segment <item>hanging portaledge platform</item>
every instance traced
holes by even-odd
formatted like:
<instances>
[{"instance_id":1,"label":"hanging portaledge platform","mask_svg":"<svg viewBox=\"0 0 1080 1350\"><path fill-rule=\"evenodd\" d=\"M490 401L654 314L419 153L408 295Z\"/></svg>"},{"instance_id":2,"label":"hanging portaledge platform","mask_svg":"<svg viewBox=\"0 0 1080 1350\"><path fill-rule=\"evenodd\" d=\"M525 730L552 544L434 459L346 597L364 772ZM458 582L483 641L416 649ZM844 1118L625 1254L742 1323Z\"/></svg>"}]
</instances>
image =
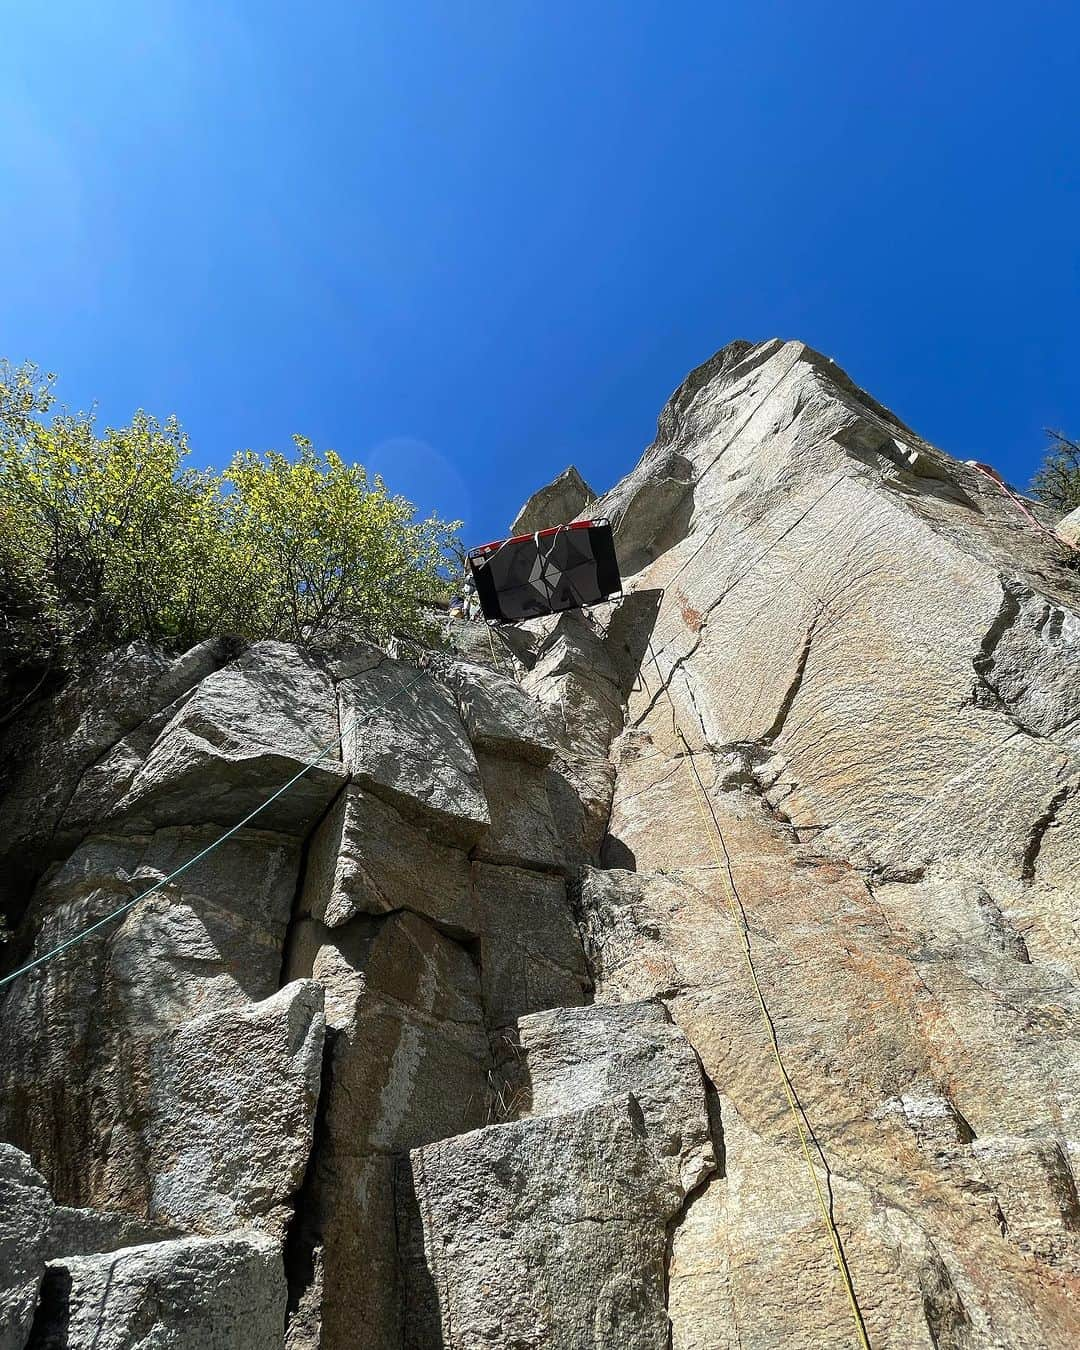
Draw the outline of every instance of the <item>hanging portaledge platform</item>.
<instances>
[{"instance_id":1,"label":"hanging portaledge platform","mask_svg":"<svg viewBox=\"0 0 1080 1350\"><path fill-rule=\"evenodd\" d=\"M589 606L621 594L621 580L610 523L605 519L577 522L484 545L469 552L468 561L483 614L490 623L511 624L547 614Z\"/></svg>"}]
</instances>

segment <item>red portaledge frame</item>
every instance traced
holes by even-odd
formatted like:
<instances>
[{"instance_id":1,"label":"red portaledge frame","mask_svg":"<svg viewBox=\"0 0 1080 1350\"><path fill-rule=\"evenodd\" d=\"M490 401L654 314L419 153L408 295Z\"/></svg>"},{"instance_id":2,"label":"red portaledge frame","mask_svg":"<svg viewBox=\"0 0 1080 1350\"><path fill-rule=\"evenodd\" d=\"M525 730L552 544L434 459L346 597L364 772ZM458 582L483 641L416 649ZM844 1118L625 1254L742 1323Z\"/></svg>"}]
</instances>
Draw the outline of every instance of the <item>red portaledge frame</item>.
<instances>
[{"instance_id":1,"label":"red portaledge frame","mask_svg":"<svg viewBox=\"0 0 1080 1350\"><path fill-rule=\"evenodd\" d=\"M586 529L611 523L605 518L599 518L595 520L577 521L564 525L547 528L538 532L519 535L503 540L494 541L485 545L477 547L469 551L468 557L480 557L497 550L507 545L536 538L545 538L567 530Z\"/></svg>"}]
</instances>

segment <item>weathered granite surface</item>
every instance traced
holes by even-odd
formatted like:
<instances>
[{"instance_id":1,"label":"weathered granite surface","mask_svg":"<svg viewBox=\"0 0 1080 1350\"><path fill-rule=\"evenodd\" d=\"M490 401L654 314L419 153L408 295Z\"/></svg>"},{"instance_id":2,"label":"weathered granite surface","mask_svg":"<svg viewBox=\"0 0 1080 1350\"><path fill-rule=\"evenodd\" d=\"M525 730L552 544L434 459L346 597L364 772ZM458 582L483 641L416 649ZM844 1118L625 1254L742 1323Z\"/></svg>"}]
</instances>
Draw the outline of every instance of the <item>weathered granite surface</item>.
<instances>
[{"instance_id":1,"label":"weathered granite surface","mask_svg":"<svg viewBox=\"0 0 1080 1350\"><path fill-rule=\"evenodd\" d=\"M175 657L137 645L114 655L95 684L66 689L13 732L0 816L1 901L14 929L0 972L39 954L153 886L153 894L0 993L0 1347L287 1346L289 1350L510 1350L594 1346L726 1350L858 1343L816 1187L827 1199L872 1346L1069 1348L1080 1342L1080 578L1073 550L1033 527L993 482L925 442L827 360L798 342L732 343L692 373L668 403L640 464L599 501L569 472L527 504L514 528L559 524L584 510L612 518L627 592L617 605L525 623L497 643L481 625L451 621L421 667L405 648L312 650L220 640ZM322 753L287 793L181 875L166 879ZM780 1065L802 1110L811 1170L799 1142Z\"/></svg>"},{"instance_id":2,"label":"weathered granite surface","mask_svg":"<svg viewBox=\"0 0 1080 1350\"><path fill-rule=\"evenodd\" d=\"M510 526L510 535L530 533L568 523L580 515L589 504L596 500L596 495L572 464L550 483L533 494L521 509Z\"/></svg>"},{"instance_id":3,"label":"weathered granite surface","mask_svg":"<svg viewBox=\"0 0 1080 1350\"><path fill-rule=\"evenodd\" d=\"M715 1170L716 1164L706 1087L696 1055L661 1003L644 1001L571 1008L557 1008L520 1017L498 1042L498 1108L507 1117L553 1116L632 1096L641 1112L648 1144L659 1165L669 1170L683 1193L689 1193Z\"/></svg>"},{"instance_id":4,"label":"weathered granite surface","mask_svg":"<svg viewBox=\"0 0 1080 1350\"><path fill-rule=\"evenodd\" d=\"M455 1349L493 1343L537 1350L575 1350L584 1345L623 1350L666 1350L670 1333L664 1305L664 1264L667 1223L679 1206L680 1191L647 1148L647 1132L639 1109L631 1098L581 1111L492 1126L414 1150L402 1164L399 1184L404 1270L411 1296L406 1306L403 1344L411 1350L440 1345Z\"/></svg>"},{"instance_id":5,"label":"weathered granite surface","mask_svg":"<svg viewBox=\"0 0 1080 1350\"><path fill-rule=\"evenodd\" d=\"M677 392L641 465L599 505L616 520L635 590L657 595L656 623L614 758L619 772L604 859L614 870L589 872L580 906L598 1001L662 998L717 1088L725 1167L691 1203L673 1236L669 1304L675 1347L852 1344L853 1328L738 939L742 922L786 1066L828 1165L835 1216L873 1345L1068 1345L1079 1336L1080 1210L1074 1202L1080 1102L1080 1001L1077 984L1080 578L1067 557L980 474L929 446L818 355L795 342L724 350ZM724 837L726 857L711 847L685 745L674 732L669 696ZM732 919L727 868L740 898Z\"/></svg>"},{"instance_id":6,"label":"weathered granite surface","mask_svg":"<svg viewBox=\"0 0 1080 1350\"><path fill-rule=\"evenodd\" d=\"M1055 528L1058 535L1067 543L1075 547L1080 546L1080 506L1059 520Z\"/></svg>"},{"instance_id":7,"label":"weathered granite surface","mask_svg":"<svg viewBox=\"0 0 1080 1350\"><path fill-rule=\"evenodd\" d=\"M29 1158L11 1145L0 1143L0 1350L23 1350L33 1319L46 1258L52 1206L45 1179L31 1166Z\"/></svg>"},{"instance_id":8,"label":"weathered granite surface","mask_svg":"<svg viewBox=\"0 0 1080 1350\"><path fill-rule=\"evenodd\" d=\"M277 1244L262 1234L239 1232L217 1237L190 1237L121 1249L108 1254L59 1258L49 1263L37 1316L27 1350L133 1350L137 1347L161 1347L166 1350L275 1350L281 1343L287 1291Z\"/></svg>"}]
</instances>

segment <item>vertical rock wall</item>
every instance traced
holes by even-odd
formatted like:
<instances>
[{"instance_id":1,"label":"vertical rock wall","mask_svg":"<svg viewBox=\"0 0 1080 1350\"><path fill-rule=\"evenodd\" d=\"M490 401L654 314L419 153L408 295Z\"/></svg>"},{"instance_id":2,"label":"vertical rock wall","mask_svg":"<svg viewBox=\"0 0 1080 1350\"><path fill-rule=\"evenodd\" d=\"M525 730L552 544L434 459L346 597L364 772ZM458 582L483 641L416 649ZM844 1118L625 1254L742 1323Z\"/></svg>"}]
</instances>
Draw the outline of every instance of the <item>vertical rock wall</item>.
<instances>
[{"instance_id":1,"label":"vertical rock wall","mask_svg":"<svg viewBox=\"0 0 1080 1350\"><path fill-rule=\"evenodd\" d=\"M528 690L503 667L435 654L423 668L370 647L321 655L270 642L220 654L182 696L129 729L115 718L86 754L63 759L52 818L34 816L49 759L30 758L13 787L7 849L23 852L36 829L38 883L28 902L11 905L18 927L11 963L33 958L157 885L147 897L9 986L0 1023L0 1129L42 1174L51 1192L52 1232L35 1272L10 1286L23 1322L41 1288L29 1345L127 1335L130 1299L161 1298L163 1325L190 1320L190 1336L228 1344L238 1305L251 1304L256 1344L393 1347L427 1342L453 1311L428 1298L426 1230L412 1160L439 1143L482 1152L496 1144L530 1099L518 1026L545 1009L583 1007L592 985L571 903L583 865L598 860L615 778L605 752L622 722L623 694L598 632L577 615L527 637ZM552 1232L551 1274L570 1273L574 1314L552 1293L544 1325L570 1345L599 1297L619 1304L647 1289L651 1343L664 1336L665 1225L686 1185L655 1162L641 1109L625 1073L608 1090L565 1099L571 1120L525 1130L539 1206L506 1245L528 1265L536 1219ZM585 1209L574 1261L556 1258L569 1194L548 1168L553 1148L599 1188ZM700 1149L710 1158L697 1063L668 1021L645 1047L683 1046L681 1070L698 1102ZM611 1210L613 1243L586 1286L573 1273L596 1223ZM145 680L145 652L117 656L109 688ZM220 1259L227 1296L218 1315L196 1275ZM82 690L74 724L99 719L104 688ZM308 765L292 787L218 845L213 841ZM100 805L91 819L69 805L90 797ZM595 1149L612 1151L612 1167L597 1174ZM625 1159L641 1180L615 1184ZM176 868L212 845L206 856L174 878ZM460 1299L472 1300L466 1256ZM633 1231L647 1215L651 1238Z\"/></svg>"},{"instance_id":2,"label":"vertical rock wall","mask_svg":"<svg viewBox=\"0 0 1080 1350\"><path fill-rule=\"evenodd\" d=\"M857 1345L857 1328L816 1194L823 1194L871 1345L1071 1347L1079 1339L1080 1245L1076 917L1080 909L1080 578L1070 558L978 473L927 445L825 359L796 342L725 347L676 391L638 468L589 510L613 519L628 594L603 614L543 620L514 631L512 656L460 623L425 665L368 647L336 653L215 642L174 661L140 647L116 655L96 687L70 690L30 728L0 819L13 967L167 877L314 760L296 784L192 868L4 992L0 1024L0 1246L0 1329L0 1347L137 1345L150 1326L163 1344L382 1350L721 1348ZM567 474L523 511L533 529L572 492L587 505L590 490ZM802 1111L808 1168L782 1074Z\"/></svg>"},{"instance_id":3,"label":"vertical rock wall","mask_svg":"<svg viewBox=\"0 0 1080 1350\"><path fill-rule=\"evenodd\" d=\"M724 349L674 395L642 464L599 505L615 518L632 589L657 597L647 658L614 754L618 775L605 859L616 869L588 874L581 909L598 1003L659 997L702 1059L723 1121L724 1168L693 1201L673 1236L669 1308L675 1348L854 1343L854 1327L738 938L743 924L779 1047L814 1135L814 1167L827 1192L872 1345L1070 1345L1079 1338L1080 1212L1075 1198L1080 1074L1077 1010L1080 740L1080 579L1073 559L1036 530L986 478L927 445L825 360L796 342ZM674 716L691 749L725 842L718 866Z\"/></svg>"}]
</instances>

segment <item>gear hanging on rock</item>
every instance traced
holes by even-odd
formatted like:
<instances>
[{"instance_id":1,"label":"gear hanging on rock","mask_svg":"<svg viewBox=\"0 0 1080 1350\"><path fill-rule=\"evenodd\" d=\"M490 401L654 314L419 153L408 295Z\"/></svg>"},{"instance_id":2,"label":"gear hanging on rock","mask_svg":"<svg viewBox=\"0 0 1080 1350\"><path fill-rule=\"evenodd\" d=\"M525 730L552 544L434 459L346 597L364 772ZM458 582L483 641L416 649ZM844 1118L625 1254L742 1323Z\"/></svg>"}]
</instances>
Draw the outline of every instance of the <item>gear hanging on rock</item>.
<instances>
[{"instance_id":1,"label":"gear hanging on rock","mask_svg":"<svg viewBox=\"0 0 1080 1350\"><path fill-rule=\"evenodd\" d=\"M620 595L621 581L610 522L601 519L582 521L490 543L470 551L468 561L483 614L491 624L511 624L552 613L582 608Z\"/></svg>"}]
</instances>

